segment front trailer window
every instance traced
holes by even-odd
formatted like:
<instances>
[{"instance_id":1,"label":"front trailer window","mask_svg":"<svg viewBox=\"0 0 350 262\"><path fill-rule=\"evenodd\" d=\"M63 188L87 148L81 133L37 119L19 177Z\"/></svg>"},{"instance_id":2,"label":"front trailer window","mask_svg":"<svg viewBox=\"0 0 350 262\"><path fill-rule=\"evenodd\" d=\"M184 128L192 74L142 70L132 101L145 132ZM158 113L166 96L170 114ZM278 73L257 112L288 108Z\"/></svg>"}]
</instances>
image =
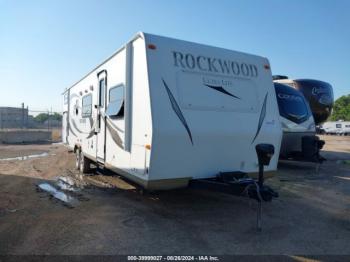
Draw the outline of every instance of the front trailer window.
<instances>
[{"instance_id":1,"label":"front trailer window","mask_svg":"<svg viewBox=\"0 0 350 262\"><path fill-rule=\"evenodd\" d=\"M109 94L109 102L106 113L108 116L115 117L123 117L124 115L124 87L123 85L119 85L110 89Z\"/></svg>"}]
</instances>

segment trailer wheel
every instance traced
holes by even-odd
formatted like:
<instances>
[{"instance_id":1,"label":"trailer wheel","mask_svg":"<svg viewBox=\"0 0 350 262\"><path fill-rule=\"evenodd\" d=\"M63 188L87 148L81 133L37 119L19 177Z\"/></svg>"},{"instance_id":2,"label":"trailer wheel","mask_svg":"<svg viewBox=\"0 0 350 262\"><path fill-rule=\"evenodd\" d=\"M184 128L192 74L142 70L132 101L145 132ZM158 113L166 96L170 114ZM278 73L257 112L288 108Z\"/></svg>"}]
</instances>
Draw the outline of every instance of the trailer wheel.
<instances>
[{"instance_id":1,"label":"trailer wheel","mask_svg":"<svg viewBox=\"0 0 350 262\"><path fill-rule=\"evenodd\" d=\"M88 173L92 170L90 168L91 160L86 157L85 157L83 153L81 153L80 156L80 172L83 173Z\"/></svg>"},{"instance_id":2,"label":"trailer wheel","mask_svg":"<svg viewBox=\"0 0 350 262\"><path fill-rule=\"evenodd\" d=\"M80 159L81 157L80 158L81 153L80 155L80 151L78 148L75 152L76 161L75 162L75 167L78 171L80 168Z\"/></svg>"}]
</instances>

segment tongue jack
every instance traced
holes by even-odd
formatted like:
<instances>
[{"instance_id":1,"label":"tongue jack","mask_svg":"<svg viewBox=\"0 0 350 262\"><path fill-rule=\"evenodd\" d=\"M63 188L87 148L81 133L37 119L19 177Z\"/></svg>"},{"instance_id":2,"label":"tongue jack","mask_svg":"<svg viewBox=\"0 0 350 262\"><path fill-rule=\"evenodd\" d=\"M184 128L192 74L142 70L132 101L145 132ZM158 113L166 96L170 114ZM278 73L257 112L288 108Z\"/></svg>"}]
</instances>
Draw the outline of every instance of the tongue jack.
<instances>
[{"instance_id":1,"label":"tongue jack","mask_svg":"<svg viewBox=\"0 0 350 262\"><path fill-rule=\"evenodd\" d=\"M262 231L261 223L262 207L262 201L267 192L264 191L270 191L269 187L264 187L264 165L269 165L271 159L274 154L274 146L270 144L259 144L254 148L256 148L256 152L258 157L259 170L259 174L257 186L258 205L257 216L257 229L259 232Z\"/></svg>"}]
</instances>

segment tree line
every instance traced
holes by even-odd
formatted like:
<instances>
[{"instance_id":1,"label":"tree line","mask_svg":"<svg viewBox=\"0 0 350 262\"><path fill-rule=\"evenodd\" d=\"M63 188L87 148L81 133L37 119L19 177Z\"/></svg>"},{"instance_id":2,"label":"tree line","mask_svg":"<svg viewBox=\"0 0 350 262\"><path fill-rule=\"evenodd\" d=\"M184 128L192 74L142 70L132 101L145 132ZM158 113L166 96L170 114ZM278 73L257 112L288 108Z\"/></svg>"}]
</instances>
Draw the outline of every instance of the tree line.
<instances>
[{"instance_id":1,"label":"tree line","mask_svg":"<svg viewBox=\"0 0 350 262\"><path fill-rule=\"evenodd\" d=\"M34 120L40 123L44 123L46 121L50 118L50 120L56 120L61 121L62 119L62 115L58 113L55 112L55 113L49 115L48 113L41 113L34 117Z\"/></svg>"},{"instance_id":2,"label":"tree line","mask_svg":"<svg viewBox=\"0 0 350 262\"><path fill-rule=\"evenodd\" d=\"M348 95L346 95L342 96L336 100L334 104L333 111L329 119L329 120L333 121L342 120L346 121L350 121L350 94Z\"/></svg>"}]
</instances>

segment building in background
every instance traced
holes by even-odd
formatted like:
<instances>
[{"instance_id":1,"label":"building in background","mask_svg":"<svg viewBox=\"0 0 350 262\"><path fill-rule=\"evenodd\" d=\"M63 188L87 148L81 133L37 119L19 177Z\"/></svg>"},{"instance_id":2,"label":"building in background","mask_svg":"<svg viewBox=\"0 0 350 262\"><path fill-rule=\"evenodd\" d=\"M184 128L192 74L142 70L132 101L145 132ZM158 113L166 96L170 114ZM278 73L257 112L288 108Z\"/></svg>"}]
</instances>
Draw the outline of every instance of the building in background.
<instances>
[{"instance_id":1,"label":"building in background","mask_svg":"<svg viewBox=\"0 0 350 262\"><path fill-rule=\"evenodd\" d=\"M22 108L10 107L0 107L0 127L1 129L10 128L26 128L28 125L28 108L24 108L24 105L22 105Z\"/></svg>"},{"instance_id":2,"label":"building in background","mask_svg":"<svg viewBox=\"0 0 350 262\"><path fill-rule=\"evenodd\" d=\"M54 129L60 129L62 124L62 116L60 113L47 110L32 110L27 107L25 109L23 102L21 107L0 107L0 129L49 129L47 130Z\"/></svg>"}]
</instances>

